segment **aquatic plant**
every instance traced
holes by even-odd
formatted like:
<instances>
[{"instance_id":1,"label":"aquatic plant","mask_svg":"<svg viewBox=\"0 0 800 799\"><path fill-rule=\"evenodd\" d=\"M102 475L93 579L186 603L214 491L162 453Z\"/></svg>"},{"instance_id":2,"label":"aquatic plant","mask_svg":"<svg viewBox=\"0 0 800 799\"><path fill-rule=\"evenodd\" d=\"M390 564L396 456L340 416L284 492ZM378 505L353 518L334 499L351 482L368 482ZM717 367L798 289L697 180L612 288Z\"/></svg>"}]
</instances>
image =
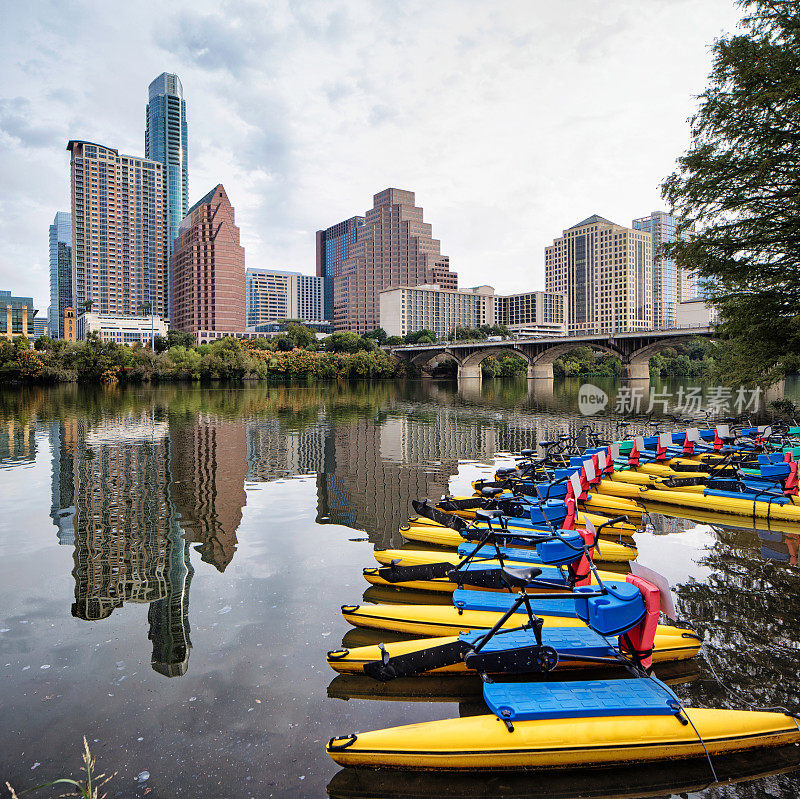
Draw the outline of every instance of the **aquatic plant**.
<instances>
[{"instance_id":1,"label":"aquatic plant","mask_svg":"<svg viewBox=\"0 0 800 799\"><path fill-rule=\"evenodd\" d=\"M82 770L86 773L85 779L80 781L70 778L60 778L50 782L41 784L17 793L13 787L6 781L6 786L10 792L11 799L17 799L24 794L59 785L69 786L72 790L62 796L74 796L83 799L105 799L106 793L100 793L101 789L115 776L117 772L107 775L103 773L96 775L96 759L92 756L85 735L83 739L84 749L82 757L84 765Z\"/></svg>"}]
</instances>

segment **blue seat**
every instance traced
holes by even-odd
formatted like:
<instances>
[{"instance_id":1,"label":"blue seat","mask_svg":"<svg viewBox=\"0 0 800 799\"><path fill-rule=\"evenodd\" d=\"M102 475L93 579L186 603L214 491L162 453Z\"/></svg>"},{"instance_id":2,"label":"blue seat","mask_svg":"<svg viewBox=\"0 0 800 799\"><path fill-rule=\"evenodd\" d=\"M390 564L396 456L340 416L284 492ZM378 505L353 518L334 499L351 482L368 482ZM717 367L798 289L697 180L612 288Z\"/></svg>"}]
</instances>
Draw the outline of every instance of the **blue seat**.
<instances>
[{"instance_id":1,"label":"blue seat","mask_svg":"<svg viewBox=\"0 0 800 799\"><path fill-rule=\"evenodd\" d=\"M560 533L561 538L555 538L536 544L536 552L542 563L551 565L560 566L575 562L583 556L584 548L584 539L577 530L567 530Z\"/></svg>"},{"instance_id":2,"label":"blue seat","mask_svg":"<svg viewBox=\"0 0 800 799\"><path fill-rule=\"evenodd\" d=\"M614 582L604 581L605 595L581 597L582 594L592 594L598 589L594 586L582 586L574 589L576 615L593 629L604 635L617 635L630 629L640 622L646 611L644 599L638 587L622 579Z\"/></svg>"},{"instance_id":3,"label":"blue seat","mask_svg":"<svg viewBox=\"0 0 800 799\"><path fill-rule=\"evenodd\" d=\"M676 715L681 708L676 697L663 683L655 679L636 678L630 679L565 682L517 683L486 683L483 688L485 700L490 710L498 717L512 721L588 717L669 715Z\"/></svg>"}]
</instances>

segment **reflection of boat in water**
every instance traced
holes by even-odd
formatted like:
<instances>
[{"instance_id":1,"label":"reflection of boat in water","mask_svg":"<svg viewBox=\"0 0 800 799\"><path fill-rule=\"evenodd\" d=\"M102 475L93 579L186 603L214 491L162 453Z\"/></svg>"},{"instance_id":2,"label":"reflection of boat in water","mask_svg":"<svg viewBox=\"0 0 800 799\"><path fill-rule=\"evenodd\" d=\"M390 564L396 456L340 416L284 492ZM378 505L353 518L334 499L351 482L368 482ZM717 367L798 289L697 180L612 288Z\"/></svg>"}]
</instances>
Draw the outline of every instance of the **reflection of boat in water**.
<instances>
[{"instance_id":1,"label":"reflection of boat in water","mask_svg":"<svg viewBox=\"0 0 800 799\"><path fill-rule=\"evenodd\" d=\"M331 799L428 799L445 796L451 799L590 799L634 799L687 793L706 790L714 784L707 759L681 761L679 768L669 763L612 769L597 768L581 771L464 774L456 772L441 773L392 771L346 768L336 773L326 788ZM800 751L795 745L763 751L715 756L713 762L719 781L730 784L790 772L800 767Z\"/></svg>"},{"instance_id":2,"label":"reflection of boat in water","mask_svg":"<svg viewBox=\"0 0 800 799\"><path fill-rule=\"evenodd\" d=\"M721 528L739 532L744 535L742 540L748 539L755 544L756 538L760 544L760 556L765 560L774 560L796 566L800 563L800 524L783 521L768 520L756 518L747 520L747 525L731 523L732 517L721 515L706 511L687 511L681 513L694 522L708 525L718 533L722 532ZM648 511L668 516L671 508L648 503Z\"/></svg>"},{"instance_id":3,"label":"reflection of boat in water","mask_svg":"<svg viewBox=\"0 0 800 799\"><path fill-rule=\"evenodd\" d=\"M482 698L482 681L478 675L400 677L386 682L379 682L365 675L339 674L328 684L328 697L347 700L352 699L364 700L453 702L465 699L477 700L476 714L485 714L487 710ZM699 666L693 660L661 664L656 670L657 677L667 685L676 685L693 681L700 676ZM569 677L577 679L604 679L620 675L620 669L593 669L590 676L586 671L575 671ZM504 675L503 680L509 682L517 680L531 682L531 675L516 676Z\"/></svg>"},{"instance_id":4,"label":"reflection of boat in water","mask_svg":"<svg viewBox=\"0 0 800 799\"><path fill-rule=\"evenodd\" d=\"M765 531L757 530L758 537L761 543L760 550L761 557L765 560L775 560L795 566L798 566L798 548L800 544L800 535L796 533L783 532L772 530Z\"/></svg>"},{"instance_id":5,"label":"reflection of boat in water","mask_svg":"<svg viewBox=\"0 0 800 799\"><path fill-rule=\"evenodd\" d=\"M783 520L747 517L737 517L706 510L681 507L679 515L681 519L686 519L714 526L751 531L781 532L797 536L800 535L800 523ZM647 501L646 505L648 512L660 514L667 517L676 517L676 507Z\"/></svg>"}]
</instances>

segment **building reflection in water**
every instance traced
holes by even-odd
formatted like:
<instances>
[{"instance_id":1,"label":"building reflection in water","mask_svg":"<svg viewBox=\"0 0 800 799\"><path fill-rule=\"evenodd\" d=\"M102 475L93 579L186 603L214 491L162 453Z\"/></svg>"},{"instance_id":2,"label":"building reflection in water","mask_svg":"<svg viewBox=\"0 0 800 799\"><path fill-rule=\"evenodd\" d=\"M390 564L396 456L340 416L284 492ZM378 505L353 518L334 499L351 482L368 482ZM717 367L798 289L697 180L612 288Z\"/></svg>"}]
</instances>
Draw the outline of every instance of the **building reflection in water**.
<instances>
[{"instance_id":1,"label":"building reflection in water","mask_svg":"<svg viewBox=\"0 0 800 799\"><path fill-rule=\"evenodd\" d=\"M203 561L216 567L222 573L233 559L238 543L237 534L246 500L244 485L248 469L246 454L246 425L244 421L223 419L207 414L200 413L186 425L181 424L171 430L172 452L170 494L177 512L179 524L189 542L194 543Z\"/></svg>"},{"instance_id":2,"label":"building reflection in water","mask_svg":"<svg viewBox=\"0 0 800 799\"><path fill-rule=\"evenodd\" d=\"M52 456L51 516L61 545L74 545L75 617L89 621L107 618L125 602L147 603L153 668L163 675L176 676L186 672L190 650L189 593L193 572L191 550L222 573L235 557L246 498L245 485L297 475L316 475L318 522L338 524L366 532L372 542L383 546L400 543L398 528L411 514L410 499L444 494L461 460L490 462L499 453L516 451L565 432L577 432L582 420L535 404L518 410L519 397L509 396L511 409L499 414L496 406L466 403L456 390L437 386L420 396L399 397L396 386L365 391L340 387L297 390L269 387L262 390L219 393L185 389L123 405L124 394L97 413L62 412L48 424ZM35 439L17 428L0 440L10 458L34 452ZM598 422L606 436L614 434L611 422Z\"/></svg>"},{"instance_id":3,"label":"building reflection in water","mask_svg":"<svg viewBox=\"0 0 800 799\"><path fill-rule=\"evenodd\" d=\"M169 490L171 447L167 422L158 422L143 414L107 418L99 425L90 427L84 420L68 419L50 422L50 438L52 449L52 491L51 514L61 544L73 544L75 591L72 616L92 622L108 617L125 602L148 603L149 637L153 644L152 667L168 677L186 672L191 645L188 616L189 588L193 572L188 549Z\"/></svg>"},{"instance_id":4,"label":"building reflection in water","mask_svg":"<svg viewBox=\"0 0 800 799\"><path fill-rule=\"evenodd\" d=\"M35 426L32 421L21 422L12 418L5 418L0 425L0 464L11 463L18 465L25 462L32 463L35 459L36 453Z\"/></svg>"}]
</instances>

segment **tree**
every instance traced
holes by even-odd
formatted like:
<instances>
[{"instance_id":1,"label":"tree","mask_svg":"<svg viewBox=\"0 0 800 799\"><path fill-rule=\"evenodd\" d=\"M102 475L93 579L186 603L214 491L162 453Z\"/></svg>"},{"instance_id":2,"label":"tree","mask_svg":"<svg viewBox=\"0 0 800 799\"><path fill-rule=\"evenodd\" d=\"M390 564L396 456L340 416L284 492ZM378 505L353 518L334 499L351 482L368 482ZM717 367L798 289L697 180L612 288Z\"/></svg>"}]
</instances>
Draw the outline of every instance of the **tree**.
<instances>
[{"instance_id":1,"label":"tree","mask_svg":"<svg viewBox=\"0 0 800 799\"><path fill-rule=\"evenodd\" d=\"M274 348L276 351L287 352L294 349L294 344L288 335L282 333L274 337L273 342Z\"/></svg>"},{"instance_id":2,"label":"tree","mask_svg":"<svg viewBox=\"0 0 800 799\"><path fill-rule=\"evenodd\" d=\"M422 344L435 343L437 336L435 331L424 329L423 329L409 333L407 333L405 337L405 343L410 344Z\"/></svg>"},{"instance_id":3,"label":"tree","mask_svg":"<svg viewBox=\"0 0 800 799\"><path fill-rule=\"evenodd\" d=\"M400 336L391 336L386 339L385 343L388 345L393 346L401 345L405 343L404 338Z\"/></svg>"},{"instance_id":4,"label":"tree","mask_svg":"<svg viewBox=\"0 0 800 799\"><path fill-rule=\"evenodd\" d=\"M354 353L360 350L361 337L357 333L350 331L337 331L324 339L323 344L326 351L331 352L345 352Z\"/></svg>"},{"instance_id":5,"label":"tree","mask_svg":"<svg viewBox=\"0 0 800 799\"><path fill-rule=\"evenodd\" d=\"M317 346L317 340L315 332L311 329L299 323L293 322L288 322L285 326L286 334L292 342L295 347L302 349L311 349L316 350Z\"/></svg>"},{"instance_id":6,"label":"tree","mask_svg":"<svg viewBox=\"0 0 800 799\"><path fill-rule=\"evenodd\" d=\"M175 330L170 330L167 335L168 349L177 346L181 346L188 349L195 346L195 337L192 333Z\"/></svg>"},{"instance_id":7,"label":"tree","mask_svg":"<svg viewBox=\"0 0 800 799\"><path fill-rule=\"evenodd\" d=\"M710 302L720 311L720 332L728 345L721 350L720 375L725 380L766 385L783 375L793 354L800 351L800 148L800 4L783 0L737 0L745 12L740 34L719 38L713 46L713 67L708 88L700 97L700 108L691 121L693 145L678 161L678 169L663 183L662 195L682 218L682 229L697 228L694 237L668 245L664 254L674 257L680 267L695 271L703 281Z\"/></svg>"},{"instance_id":8,"label":"tree","mask_svg":"<svg viewBox=\"0 0 800 799\"><path fill-rule=\"evenodd\" d=\"M154 338L154 348L155 352L160 353L170 349L169 338L156 335Z\"/></svg>"},{"instance_id":9,"label":"tree","mask_svg":"<svg viewBox=\"0 0 800 799\"><path fill-rule=\"evenodd\" d=\"M378 344L382 345L386 343L388 336L386 332L382 327L379 327L367 333L362 337L375 340Z\"/></svg>"}]
</instances>

